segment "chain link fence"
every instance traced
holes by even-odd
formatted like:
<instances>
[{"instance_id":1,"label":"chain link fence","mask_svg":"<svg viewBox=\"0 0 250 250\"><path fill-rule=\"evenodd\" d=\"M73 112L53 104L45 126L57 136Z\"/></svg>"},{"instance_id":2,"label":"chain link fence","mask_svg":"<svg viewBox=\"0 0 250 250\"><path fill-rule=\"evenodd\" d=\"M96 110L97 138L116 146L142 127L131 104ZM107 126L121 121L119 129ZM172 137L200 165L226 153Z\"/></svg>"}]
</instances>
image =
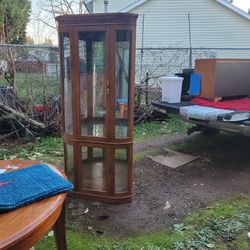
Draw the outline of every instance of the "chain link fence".
<instances>
[{"instance_id":1,"label":"chain link fence","mask_svg":"<svg viewBox=\"0 0 250 250\"><path fill-rule=\"evenodd\" d=\"M0 115L0 133L16 133L18 136L27 132L32 135L31 129L38 130L41 128L51 126L51 128L59 131L60 107L60 97L59 88L60 84L59 59L59 52L58 47L13 45L0 44L0 102L1 106ZM31 124L33 122L33 128ZM37 120L40 124L36 122Z\"/></svg>"},{"instance_id":2,"label":"chain link fence","mask_svg":"<svg viewBox=\"0 0 250 250\"><path fill-rule=\"evenodd\" d=\"M2 102L27 113L33 118L44 121L51 118L51 113L59 112L60 82L59 51L58 47L46 46L7 45L1 44L0 43L0 99ZM205 58L250 58L250 48L241 49L233 48L193 48L190 54L190 49L186 48L146 48L146 49L136 49L136 73L135 77L136 85L136 113L140 116L150 109L150 101L160 99L160 77L173 75L182 72L183 69L190 68L190 61L193 68L196 59ZM50 111L56 108L58 110Z\"/></svg>"},{"instance_id":3,"label":"chain link fence","mask_svg":"<svg viewBox=\"0 0 250 250\"><path fill-rule=\"evenodd\" d=\"M17 97L31 113L35 104L44 104L51 98L59 95L59 84L60 80L59 63L58 47L11 45L0 45L0 80L1 90L7 87L11 87L15 93Z\"/></svg>"},{"instance_id":4,"label":"chain link fence","mask_svg":"<svg viewBox=\"0 0 250 250\"><path fill-rule=\"evenodd\" d=\"M159 83L159 77L172 75L176 73L181 73L184 68L190 68L189 61L190 63L190 49L184 48L149 48L145 49L136 49L136 84L144 84L146 80L149 76L151 82L155 83ZM238 48L194 48L191 52L192 67L194 67L195 61L196 59L209 58L246 58L250 59L250 48L236 49Z\"/></svg>"},{"instance_id":5,"label":"chain link fence","mask_svg":"<svg viewBox=\"0 0 250 250\"><path fill-rule=\"evenodd\" d=\"M151 101L161 99L160 82L160 76L170 76L177 73L181 73L183 69L190 68L190 63L192 68L194 67L196 59L209 58L246 58L250 59L250 48L202 48L195 48L191 50L187 48L148 48L144 49L136 49L136 73L135 77L136 87L136 110L138 121L141 121L141 114L146 114L150 112L150 105ZM148 115L144 115L145 118Z\"/></svg>"}]
</instances>

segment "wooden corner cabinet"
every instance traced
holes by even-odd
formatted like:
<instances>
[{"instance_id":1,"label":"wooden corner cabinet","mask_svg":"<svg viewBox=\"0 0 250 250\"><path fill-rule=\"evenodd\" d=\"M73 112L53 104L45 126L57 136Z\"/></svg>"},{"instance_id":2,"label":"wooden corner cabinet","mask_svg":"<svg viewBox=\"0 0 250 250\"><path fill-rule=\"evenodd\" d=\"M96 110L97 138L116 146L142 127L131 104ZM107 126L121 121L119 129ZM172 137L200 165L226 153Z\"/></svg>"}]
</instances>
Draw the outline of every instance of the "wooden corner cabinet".
<instances>
[{"instance_id":1,"label":"wooden corner cabinet","mask_svg":"<svg viewBox=\"0 0 250 250\"><path fill-rule=\"evenodd\" d=\"M130 201L132 196L132 171L133 137L134 101L135 52L136 14L124 13L110 13L104 14L69 15L57 17L59 31L63 109L63 133L64 147L65 169L69 179L74 183L73 195L103 202L120 203Z\"/></svg>"}]
</instances>

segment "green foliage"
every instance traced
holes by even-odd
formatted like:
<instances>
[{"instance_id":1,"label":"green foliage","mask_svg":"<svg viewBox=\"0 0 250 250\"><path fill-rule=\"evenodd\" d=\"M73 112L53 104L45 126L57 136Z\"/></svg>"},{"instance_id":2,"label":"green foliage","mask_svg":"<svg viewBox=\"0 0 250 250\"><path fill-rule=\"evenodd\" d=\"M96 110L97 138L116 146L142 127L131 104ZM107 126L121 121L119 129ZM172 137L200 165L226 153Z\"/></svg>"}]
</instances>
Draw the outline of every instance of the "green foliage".
<instances>
[{"instance_id":1,"label":"green foliage","mask_svg":"<svg viewBox=\"0 0 250 250\"><path fill-rule=\"evenodd\" d=\"M40 160L60 166L63 160L63 148L62 139L58 137L45 137L34 141L24 144L9 148L3 148L5 147L0 148L0 160L7 159L23 159ZM136 127L135 132L135 142L142 140L141 133L141 128L148 134L142 139L148 139L152 134L154 130L159 131L158 126L162 126L162 123L149 123ZM156 155L161 152L161 148L152 148L154 149L147 150L134 154L134 161L139 161L147 155ZM170 129L167 123L163 123L163 126L162 133L166 132L166 129ZM176 123L177 121L173 122Z\"/></svg>"},{"instance_id":2,"label":"green foliage","mask_svg":"<svg viewBox=\"0 0 250 250\"><path fill-rule=\"evenodd\" d=\"M31 9L31 2L28 0L1 0L0 5L0 38L1 38L0 42L5 43L17 44L21 44L25 43L26 32L26 27L29 20L29 17Z\"/></svg>"},{"instance_id":3,"label":"green foliage","mask_svg":"<svg viewBox=\"0 0 250 250\"><path fill-rule=\"evenodd\" d=\"M35 73L29 73L25 74L25 73L18 72L17 74L16 72L16 82L18 90L18 96L21 101L28 107L32 108L36 104L43 104L44 99L48 101L50 97L59 95L60 86L59 82L59 78L49 77L45 75L42 78L41 74ZM0 85L6 85L6 82L2 81Z\"/></svg>"},{"instance_id":4,"label":"green foliage","mask_svg":"<svg viewBox=\"0 0 250 250\"><path fill-rule=\"evenodd\" d=\"M208 221L205 227L206 228L208 228L213 231L212 232L229 241L231 241L235 236L235 234L245 228L245 226L242 222L237 219L228 219L222 220L212 219Z\"/></svg>"},{"instance_id":5,"label":"green foliage","mask_svg":"<svg viewBox=\"0 0 250 250\"><path fill-rule=\"evenodd\" d=\"M53 164L60 167L63 160L63 152L62 139L58 137L46 137L44 138L40 138L35 141L24 144L9 148L0 148L0 160L11 159L24 159L37 160L47 162Z\"/></svg>"},{"instance_id":6,"label":"green foliage","mask_svg":"<svg viewBox=\"0 0 250 250\"><path fill-rule=\"evenodd\" d=\"M186 229L183 223L179 224L174 224L173 226L173 230L181 234L183 234L183 233Z\"/></svg>"},{"instance_id":7,"label":"green foliage","mask_svg":"<svg viewBox=\"0 0 250 250\"><path fill-rule=\"evenodd\" d=\"M207 221L214 218L221 218L226 219L234 217L239 218L237 217L245 219L249 215L250 215L249 211L250 205L250 199L244 197L239 197L241 198L234 199L226 202L220 203L222 202L215 203L213 206L209 206L207 209L202 211L203 212L194 213L183 220L185 224L190 224L198 227L200 225L206 221Z\"/></svg>"},{"instance_id":8,"label":"green foliage","mask_svg":"<svg viewBox=\"0 0 250 250\"><path fill-rule=\"evenodd\" d=\"M162 246L160 246L153 244L147 244L140 249L142 250L166 250L168 249Z\"/></svg>"},{"instance_id":9,"label":"green foliage","mask_svg":"<svg viewBox=\"0 0 250 250\"><path fill-rule=\"evenodd\" d=\"M195 237L192 238L185 241L179 241L174 244L176 250L195 249L199 250L200 249L214 249L216 244L216 240L223 240L227 242L232 242L230 241L235 240L239 232L240 232L247 227L244 223L249 224L250 220L244 222L239 220L235 218L225 219L218 218L213 218L205 222L205 223L201 228L195 229L196 233Z\"/></svg>"},{"instance_id":10,"label":"green foliage","mask_svg":"<svg viewBox=\"0 0 250 250\"><path fill-rule=\"evenodd\" d=\"M148 122L137 125L134 128L134 137L136 141L137 141L154 138L159 138L163 136L164 135L175 133L185 133L188 127L189 128L190 126L191 125L183 121L177 116L173 116L173 117L166 119L166 121L162 122Z\"/></svg>"},{"instance_id":11,"label":"green foliage","mask_svg":"<svg viewBox=\"0 0 250 250\"><path fill-rule=\"evenodd\" d=\"M116 249L115 246L118 246L112 240L108 240L102 237L95 236L95 235L80 233L73 230L68 230L67 233L67 242L68 250L107 250ZM52 237L46 236L42 241L35 246L35 250L55 250L57 249L55 243L54 237Z\"/></svg>"},{"instance_id":12,"label":"green foliage","mask_svg":"<svg viewBox=\"0 0 250 250\"><path fill-rule=\"evenodd\" d=\"M218 250L226 250L230 249L245 250L249 250L250 248L250 244L248 239L245 238L247 238L246 233L246 231L242 231L242 233L236 236L236 237L233 241L229 242L228 241L227 247L229 248L223 248L223 244L220 244L216 245L217 249Z\"/></svg>"}]
</instances>

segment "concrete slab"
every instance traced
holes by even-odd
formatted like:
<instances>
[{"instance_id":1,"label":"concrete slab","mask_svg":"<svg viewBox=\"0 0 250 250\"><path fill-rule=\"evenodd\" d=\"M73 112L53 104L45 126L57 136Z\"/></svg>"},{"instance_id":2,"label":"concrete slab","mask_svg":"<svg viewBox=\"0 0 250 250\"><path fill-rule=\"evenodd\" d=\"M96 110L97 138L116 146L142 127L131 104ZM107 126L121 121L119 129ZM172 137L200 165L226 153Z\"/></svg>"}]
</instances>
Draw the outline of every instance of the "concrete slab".
<instances>
[{"instance_id":1,"label":"concrete slab","mask_svg":"<svg viewBox=\"0 0 250 250\"><path fill-rule=\"evenodd\" d=\"M165 153L161 155L153 156L149 156L147 157L158 164L160 164L164 166L169 167L174 169L185 165L196 160L197 158L197 157L190 155L185 154L168 149L164 148Z\"/></svg>"}]
</instances>

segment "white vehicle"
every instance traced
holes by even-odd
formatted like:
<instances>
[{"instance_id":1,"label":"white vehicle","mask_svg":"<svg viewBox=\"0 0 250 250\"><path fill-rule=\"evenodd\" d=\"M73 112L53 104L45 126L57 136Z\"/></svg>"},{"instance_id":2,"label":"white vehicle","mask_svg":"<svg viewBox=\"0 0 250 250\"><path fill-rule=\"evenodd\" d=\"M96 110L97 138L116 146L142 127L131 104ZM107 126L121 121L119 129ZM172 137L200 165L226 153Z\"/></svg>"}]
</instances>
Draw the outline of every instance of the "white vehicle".
<instances>
[{"instance_id":1,"label":"white vehicle","mask_svg":"<svg viewBox=\"0 0 250 250\"><path fill-rule=\"evenodd\" d=\"M191 128L188 132L190 135L192 132L199 131L210 132L225 131L233 133L237 133L241 134L245 136L250 136L250 111L241 111L220 109L202 106L194 104L188 101L184 101L179 103L169 103L162 101L152 102L152 105L158 108L163 109L170 113L178 113L184 121L192 123L196 125L195 127Z\"/></svg>"}]
</instances>

